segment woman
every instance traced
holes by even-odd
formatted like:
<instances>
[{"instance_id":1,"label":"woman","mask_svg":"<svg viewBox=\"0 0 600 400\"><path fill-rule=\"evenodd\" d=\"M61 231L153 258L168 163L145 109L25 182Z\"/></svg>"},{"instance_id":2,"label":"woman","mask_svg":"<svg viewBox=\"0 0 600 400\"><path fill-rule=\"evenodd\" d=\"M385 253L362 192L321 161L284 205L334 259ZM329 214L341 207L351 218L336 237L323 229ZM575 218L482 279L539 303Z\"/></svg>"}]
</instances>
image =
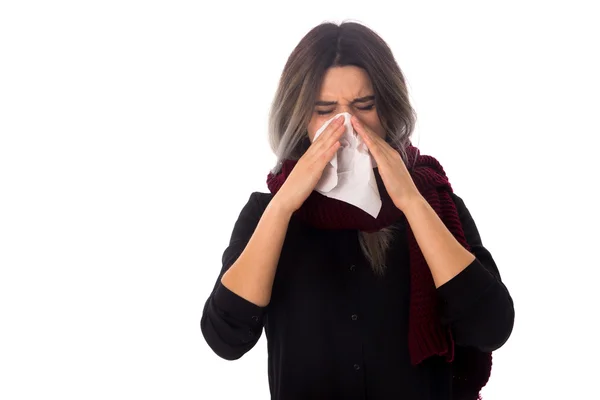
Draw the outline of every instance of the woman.
<instances>
[{"instance_id":1,"label":"woman","mask_svg":"<svg viewBox=\"0 0 600 400\"><path fill-rule=\"evenodd\" d=\"M513 302L464 202L453 191L442 167L433 157L419 155L409 140L415 121L403 76L387 44L371 30L357 23L324 23L311 30L292 52L283 71L270 116L271 144L280 161L268 177L269 193L253 193L234 226L229 246L224 250L222 270L205 305L201 323L202 334L215 353L228 360L238 359L255 345L264 329L267 336L269 382L272 399L477 399L491 372L491 352L503 345L511 334L514 317ZM377 166L375 173L383 206L376 219L353 205L324 196L314 190L325 168L337 153L345 129L341 116L335 120L315 139L317 130L338 113L352 113L352 127L366 145Z\"/></svg>"}]
</instances>

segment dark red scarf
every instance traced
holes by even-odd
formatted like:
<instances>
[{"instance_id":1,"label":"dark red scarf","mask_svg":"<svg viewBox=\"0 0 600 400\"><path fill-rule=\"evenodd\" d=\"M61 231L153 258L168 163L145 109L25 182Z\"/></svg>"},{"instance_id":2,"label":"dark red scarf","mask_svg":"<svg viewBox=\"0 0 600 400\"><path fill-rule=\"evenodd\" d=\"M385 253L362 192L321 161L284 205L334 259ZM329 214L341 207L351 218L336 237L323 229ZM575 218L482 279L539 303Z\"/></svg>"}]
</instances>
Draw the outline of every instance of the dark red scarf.
<instances>
[{"instance_id":1,"label":"dark red scarf","mask_svg":"<svg viewBox=\"0 0 600 400\"><path fill-rule=\"evenodd\" d=\"M478 399L481 388L488 382L491 370L491 354L454 345L449 326L446 330L441 326L438 307L438 299L432 275L408 223L407 225L410 265L411 286L409 317L409 333L408 342L412 365L416 365L434 355L444 356L453 366L453 399ZM393 203L387 192L376 169L375 174L383 206L377 218L350 204L324 196L314 190L298 211L294 215L307 224L319 229L355 229L368 232L374 232L401 220L406 221L404 215ZM457 240L469 251L470 247L466 241L456 207L450 195L452 188L443 168L435 158L421 155L416 147L408 145L407 150L408 160L407 167L413 180L421 195L425 198ZM274 194L280 189L295 165L297 161L285 160L278 175L269 174L267 180L268 189Z\"/></svg>"}]
</instances>

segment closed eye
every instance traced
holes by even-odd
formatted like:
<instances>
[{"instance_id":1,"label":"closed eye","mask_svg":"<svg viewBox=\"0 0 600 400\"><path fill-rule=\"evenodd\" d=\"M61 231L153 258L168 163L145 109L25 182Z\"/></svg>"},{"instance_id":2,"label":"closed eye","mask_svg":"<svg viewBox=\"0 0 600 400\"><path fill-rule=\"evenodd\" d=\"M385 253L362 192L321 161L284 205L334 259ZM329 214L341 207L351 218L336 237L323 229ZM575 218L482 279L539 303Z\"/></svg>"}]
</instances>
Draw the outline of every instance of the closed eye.
<instances>
[{"instance_id":1,"label":"closed eye","mask_svg":"<svg viewBox=\"0 0 600 400\"><path fill-rule=\"evenodd\" d=\"M359 110L364 111L368 111L372 110L375 106L375 104L372 104L367 106L361 107L355 107ZM326 115L331 113L336 109L332 109L330 110L316 110L317 114L322 115Z\"/></svg>"}]
</instances>

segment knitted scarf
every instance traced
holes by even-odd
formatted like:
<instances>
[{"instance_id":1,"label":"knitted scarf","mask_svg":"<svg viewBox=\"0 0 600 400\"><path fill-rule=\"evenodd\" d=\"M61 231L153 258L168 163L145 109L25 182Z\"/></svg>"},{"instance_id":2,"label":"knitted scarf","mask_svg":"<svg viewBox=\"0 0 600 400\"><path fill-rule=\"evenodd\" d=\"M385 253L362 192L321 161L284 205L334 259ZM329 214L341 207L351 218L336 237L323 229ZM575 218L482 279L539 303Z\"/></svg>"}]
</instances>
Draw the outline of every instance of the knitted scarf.
<instances>
[{"instance_id":1,"label":"knitted scarf","mask_svg":"<svg viewBox=\"0 0 600 400\"><path fill-rule=\"evenodd\" d=\"M432 275L408 223L406 223L409 250L410 268L410 282L409 329L408 342L411 362L414 366L434 355L444 356L446 361L452 363L453 375L453 399L460 400L480 399L479 391L488 381L491 371L491 353L484 353L475 349L455 345L449 327L444 329L440 322L437 293ZM314 190L294 215L308 225L320 229L354 229L367 232L375 232L401 220L406 221L404 214L396 207L387 193L377 169L374 170L383 206L377 218L350 204L324 196ZM425 198L457 240L468 250L470 249L465 237L456 207L450 195L452 188L441 164L434 157L421 155L417 148L409 144L406 150L408 157L407 169L420 193ZM268 189L274 194L280 189L294 167L297 161L285 160L279 173L275 174L270 173L267 178Z\"/></svg>"}]
</instances>

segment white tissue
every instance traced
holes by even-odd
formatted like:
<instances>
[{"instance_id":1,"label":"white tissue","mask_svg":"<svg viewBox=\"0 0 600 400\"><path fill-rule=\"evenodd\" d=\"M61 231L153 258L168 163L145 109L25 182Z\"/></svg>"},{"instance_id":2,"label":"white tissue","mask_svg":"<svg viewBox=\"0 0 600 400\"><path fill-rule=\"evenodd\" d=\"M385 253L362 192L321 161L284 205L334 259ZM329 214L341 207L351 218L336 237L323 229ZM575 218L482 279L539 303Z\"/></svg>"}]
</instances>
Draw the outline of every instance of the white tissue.
<instances>
[{"instance_id":1,"label":"white tissue","mask_svg":"<svg viewBox=\"0 0 600 400\"><path fill-rule=\"evenodd\" d=\"M353 205L363 210L375 218L379 214L382 204L373 169L376 165L375 161L370 154L366 145L358 134L354 130L350 120L351 114L346 112L338 114L324 123L315 134L313 141L319 136L334 119L341 115L345 116L345 131L340 140L341 146L325 168L322 176L314 189L325 196L343 201Z\"/></svg>"}]
</instances>

